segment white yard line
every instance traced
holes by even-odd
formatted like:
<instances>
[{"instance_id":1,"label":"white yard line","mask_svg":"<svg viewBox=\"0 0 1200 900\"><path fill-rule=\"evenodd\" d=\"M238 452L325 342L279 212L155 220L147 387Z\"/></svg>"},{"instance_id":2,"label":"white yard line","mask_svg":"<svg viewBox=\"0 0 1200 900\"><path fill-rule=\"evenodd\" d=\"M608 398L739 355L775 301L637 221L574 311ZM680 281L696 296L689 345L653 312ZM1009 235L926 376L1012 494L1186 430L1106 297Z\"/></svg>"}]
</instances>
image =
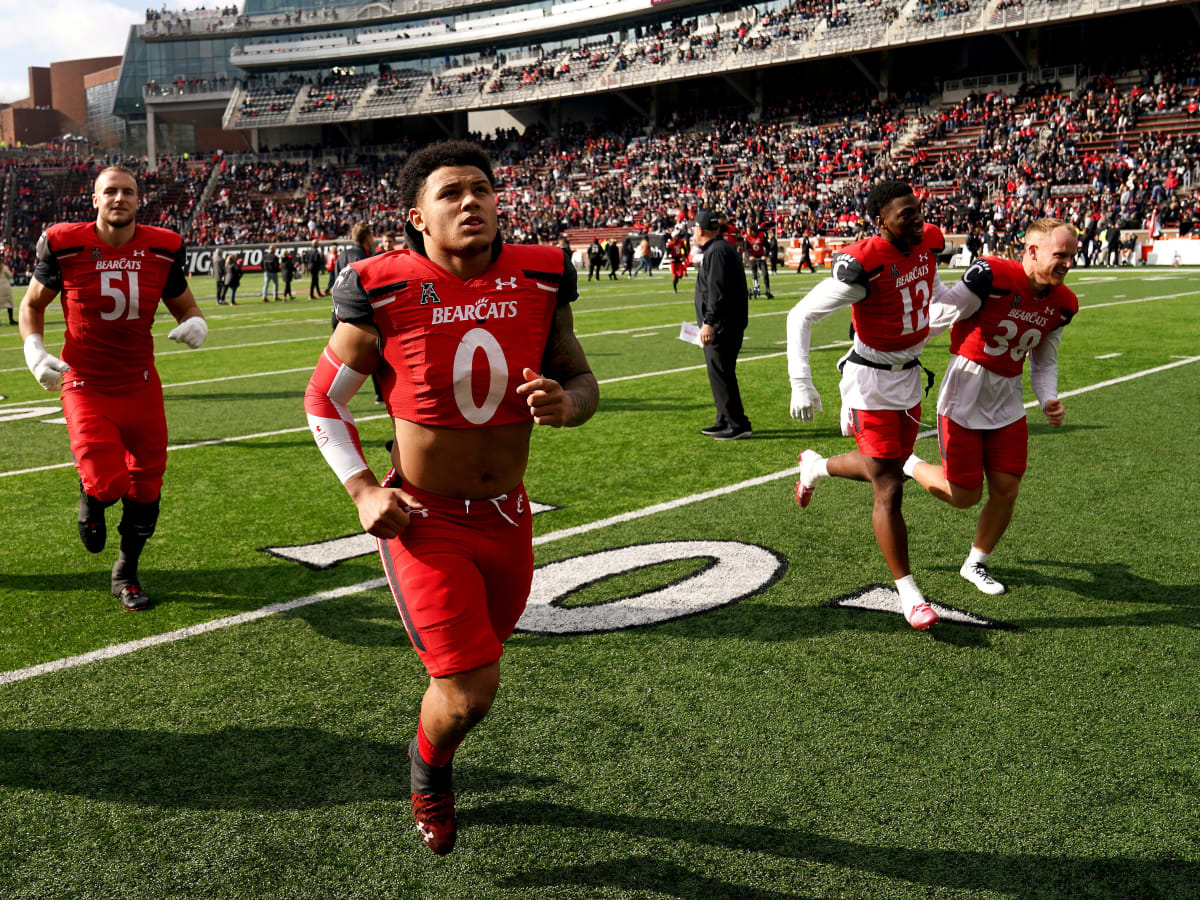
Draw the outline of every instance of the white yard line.
<instances>
[{"instance_id":1,"label":"white yard line","mask_svg":"<svg viewBox=\"0 0 1200 900\"><path fill-rule=\"evenodd\" d=\"M1093 358L1100 360L1115 358L1122 356L1124 354L1121 352L1115 352L1111 353L1099 355Z\"/></svg>"},{"instance_id":2,"label":"white yard line","mask_svg":"<svg viewBox=\"0 0 1200 900\"><path fill-rule=\"evenodd\" d=\"M186 638L241 624L316 603L383 587L386 583L386 578L377 578L287 601L268 605L252 611L120 644L108 646L95 651L7 672L0 673L0 685L11 683L132 653L145 648L180 641ZM533 539L533 545L538 546L676 509L797 475L800 469L796 466L714 489L541 535ZM1062 393L1059 398L1074 396L1200 361L1200 355L1179 361ZM919 434L923 438L937 434L934 429ZM1026 404L1026 409L1037 405L1034 401Z\"/></svg>"}]
</instances>

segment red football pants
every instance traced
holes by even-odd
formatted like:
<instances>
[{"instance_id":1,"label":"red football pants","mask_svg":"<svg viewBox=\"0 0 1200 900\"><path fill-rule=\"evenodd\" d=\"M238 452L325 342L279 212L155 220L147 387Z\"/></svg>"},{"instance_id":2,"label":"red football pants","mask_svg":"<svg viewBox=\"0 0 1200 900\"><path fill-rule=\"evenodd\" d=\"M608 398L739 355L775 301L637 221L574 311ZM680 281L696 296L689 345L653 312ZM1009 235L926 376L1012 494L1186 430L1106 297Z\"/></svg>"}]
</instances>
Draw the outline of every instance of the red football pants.
<instances>
[{"instance_id":1,"label":"red football pants","mask_svg":"<svg viewBox=\"0 0 1200 900\"><path fill-rule=\"evenodd\" d=\"M64 381L62 400L74 461L86 493L106 504L126 497L140 503L151 503L159 497L166 464L167 432L161 381L152 369L146 382L126 385L110 390L101 390Z\"/></svg>"},{"instance_id":2,"label":"red football pants","mask_svg":"<svg viewBox=\"0 0 1200 900\"><path fill-rule=\"evenodd\" d=\"M440 677L468 671L496 662L526 605L533 576L532 515L523 485L493 499L462 500L440 496L405 485L404 489L425 507L411 512L410 523L398 538L377 541L388 582L410 638L431 677ZM388 479L384 485L397 486Z\"/></svg>"}]
</instances>

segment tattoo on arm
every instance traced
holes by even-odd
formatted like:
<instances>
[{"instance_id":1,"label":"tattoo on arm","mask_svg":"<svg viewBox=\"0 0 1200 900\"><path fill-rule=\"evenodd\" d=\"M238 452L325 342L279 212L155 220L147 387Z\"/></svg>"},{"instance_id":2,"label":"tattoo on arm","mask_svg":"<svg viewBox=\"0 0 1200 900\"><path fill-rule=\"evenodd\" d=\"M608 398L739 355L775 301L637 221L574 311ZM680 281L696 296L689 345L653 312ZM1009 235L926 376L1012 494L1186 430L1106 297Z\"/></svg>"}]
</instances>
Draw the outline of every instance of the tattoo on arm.
<instances>
[{"instance_id":1,"label":"tattoo on arm","mask_svg":"<svg viewBox=\"0 0 1200 900\"><path fill-rule=\"evenodd\" d=\"M569 306L565 305L556 310L551 326L542 363L542 374L557 381L572 398L575 411L566 424L571 427L584 423L595 413L599 399L599 388L582 348L573 332L573 316Z\"/></svg>"}]
</instances>

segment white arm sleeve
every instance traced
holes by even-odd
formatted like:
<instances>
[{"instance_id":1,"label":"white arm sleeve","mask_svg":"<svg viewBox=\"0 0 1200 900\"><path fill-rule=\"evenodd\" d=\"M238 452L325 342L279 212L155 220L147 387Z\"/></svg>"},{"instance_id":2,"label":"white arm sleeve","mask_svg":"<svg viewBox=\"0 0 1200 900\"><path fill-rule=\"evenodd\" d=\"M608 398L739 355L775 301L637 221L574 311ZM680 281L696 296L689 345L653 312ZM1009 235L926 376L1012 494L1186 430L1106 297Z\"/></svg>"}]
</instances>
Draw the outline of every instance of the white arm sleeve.
<instances>
[{"instance_id":1,"label":"white arm sleeve","mask_svg":"<svg viewBox=\"0 0 1200 900\"><path fill-rule=\"evenodd\" d=\"M982 306L982 301L964 282L960 281L948 288L938 280L934 285L941 285L940 289L935 286L933 298L930 307L930 324L929 337L932 338L942 333L961 319L968 318L976 313Z\"/></svg>"},{"instance_id":2,"label":"white arm sleeve","mask_svg":"<svg viewBox=\"0 0 1200 900\"><path fill-rule=\"evenodd\" d=\"M1062 328L1057 328L1046 335L1043 340L1030 354L1030 378L1031 386L1042 408L1049 402L1057 399L1057 352L1062 334Z\"/></svg>"},{"instance_id":3,"label":"white arm sleeve","mask_svg":"<svg viewBox=\"0 0 1200 900\"><path fill-rule=\"evenodd\" d=\"M799 302L788 313L786 326L788 370L792 385L811 382L811 370L809 358L812 325L837 311L865 298L866 289L858 285L849 285L830 277L819 283Z\"/></svg>"}]
</instances>

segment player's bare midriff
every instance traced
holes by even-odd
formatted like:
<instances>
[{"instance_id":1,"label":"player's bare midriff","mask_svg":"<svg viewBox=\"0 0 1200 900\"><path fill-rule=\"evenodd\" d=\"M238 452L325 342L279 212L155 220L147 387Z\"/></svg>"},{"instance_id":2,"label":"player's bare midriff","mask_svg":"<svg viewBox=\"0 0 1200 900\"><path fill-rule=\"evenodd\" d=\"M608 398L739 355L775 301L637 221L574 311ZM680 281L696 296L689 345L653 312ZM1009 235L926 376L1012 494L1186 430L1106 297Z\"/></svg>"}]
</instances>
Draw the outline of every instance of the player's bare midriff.
<instances>
[{"instance_id":1,"label":"player's bare midriff","mask_svg":"<svg viewBox=\"0 0 1200 900\"><path fill-rule=\"evenodd\" d=\"M521 483L527 466L532 421L495 426L459 429L421 425L402 419L394 419L395 442L392 452L393 464L405 483L422 490L448 497L467 499L485 499L506 493Z\"/></svg>"}]
</instances>

